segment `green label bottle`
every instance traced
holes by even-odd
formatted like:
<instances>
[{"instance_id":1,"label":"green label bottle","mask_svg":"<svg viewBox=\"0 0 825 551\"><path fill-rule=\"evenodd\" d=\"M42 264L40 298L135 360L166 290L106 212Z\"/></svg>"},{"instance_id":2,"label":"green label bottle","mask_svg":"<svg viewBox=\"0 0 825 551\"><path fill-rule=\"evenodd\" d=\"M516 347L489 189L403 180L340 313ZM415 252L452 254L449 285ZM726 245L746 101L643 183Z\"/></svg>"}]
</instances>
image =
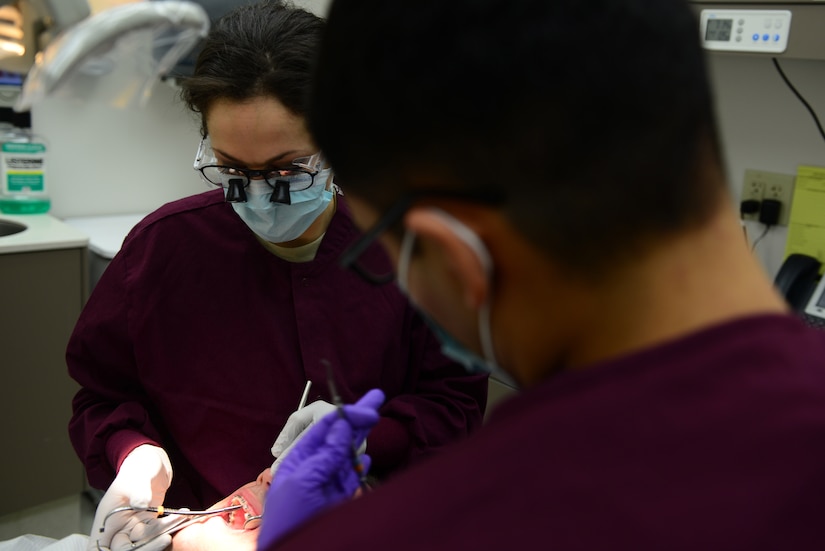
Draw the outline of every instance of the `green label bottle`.
<instances>
[{"instance_id":1,"label":"green label bottle","mask_svg":"<svg viewBox=\"0 0 825 551\"><path fill-rule=\"evenodd\" d=\"M36 214L48 212L51 204L46 185L46 159L47 147L44 139L22 129L15 129L0 136L0 197L0 212L8 214Z\"/></svg>"}]
</instances>

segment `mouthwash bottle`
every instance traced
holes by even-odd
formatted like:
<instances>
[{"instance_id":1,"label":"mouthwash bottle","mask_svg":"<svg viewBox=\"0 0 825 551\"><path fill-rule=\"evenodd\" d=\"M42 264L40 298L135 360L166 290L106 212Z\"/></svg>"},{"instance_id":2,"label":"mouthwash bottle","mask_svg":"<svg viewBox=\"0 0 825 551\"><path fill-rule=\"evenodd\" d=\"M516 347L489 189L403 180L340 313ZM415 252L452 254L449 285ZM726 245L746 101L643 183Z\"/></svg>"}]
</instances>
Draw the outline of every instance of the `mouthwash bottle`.
<instances>
[{"instance_id":1,"label":"mouthwash bottle","mask_svg":"<svg viewBox=\"0 0 825 551\"><path fill-rule=\"evenodd\" d=\"M8 214L35 214L48 212L51 204L47 191L45 174L47 145L44 139L34 134L30 130L17 128L0 129L0 212Z\"/></svg>"}]
</instances>

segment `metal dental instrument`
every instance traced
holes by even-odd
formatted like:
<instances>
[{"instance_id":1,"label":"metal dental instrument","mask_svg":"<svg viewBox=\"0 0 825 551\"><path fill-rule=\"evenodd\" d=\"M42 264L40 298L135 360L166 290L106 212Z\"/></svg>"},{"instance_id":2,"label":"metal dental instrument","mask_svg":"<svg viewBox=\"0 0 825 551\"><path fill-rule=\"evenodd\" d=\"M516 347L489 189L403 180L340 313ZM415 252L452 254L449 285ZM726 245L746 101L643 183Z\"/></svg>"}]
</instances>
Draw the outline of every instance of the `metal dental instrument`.
<instances>
[{"instance_id":1,"label":"metal dental instrument","mask_svg":"<svg viewBox=\"0 0 825 551\"><path fill-rule=\"evenodd\" d=\"M202 517L217 515L227 512L243 508L243 505L237 504L231 506L209 510L196 511L166 508L162 506L156 507L138 507L126 506L115 508L106 515L99 530L102 534L105 530L105 525L107 520L113 515L119 513L128 511L139 512L149 512L156 513L158 518L173 515L182 515L181 521L156 534L141 540L132 543L130 549L134 550L142 547L153 541L159 537L168 534L173 534L186 527L200 521ZM99 539L96 544L98 551L104 551L107 549L100 546Z\"/></svg>"},{"instance_id":2,"label":"metal dental instrument","mask_svg":"<svg viewBox=\"0 0 825 551\"><path fill-rule=\"evenodd\" d=\"M105 530L105 525L107 521L112 515L126 511L141 512L148 512L157 513L158 518L170 515L195 516L208 516L222 513L238 509L243 505L234 505L222 508L209 510L195 511L180 509L166 508L162 506L154 507L140 507L124 506L113 509L105 516L103 521L99 530L102 534Z\"/></svg>"},{"instance_id":3,"label":"metal dental instrument","mask_svg":"<svg viewBox=\"0 0 825 551\"><path fill-rule=\"evenodd\" d=\"M217 515L242 508L243 506L241 504L211 510L195 511L165 508L163 506L155 507L138 508L129 506L115 508L106 515L100 529L101 534L105 529L105 524L109 517L120 512L130 511L143 512L143 511L156 513L158 518L173 515L180 515L183 517L179 523L173 525L159 533L131 544L131 549L137 549L149 543L159 537L166 534L172 534L184 528L201 520L201 517ZM97 541L97 549L102 549Z\"/></svg>"},{"instance_id":4,"label":"metal dental instrument","mask_svg":"<svg viewBox=\"0 0 825 551\"><path fill-rule=\"evenodd\" d=\"M180 522L171 526L159 533L148 537L142 540L140 540L131 543L130 548L132 550L138 549L150 543L159 537L168 534L174 534L180 530L201 521L200 517L194 518L182 518ZM96 546L98 551L109 551L109 548L103 547L100 546L99 540L96 540Z\"/></svg>"},{"instance_id":5,"label":"metal dental instrument","mask_svg":"<svg viewBox=\"0 0 825 551\"><path fill-rule=\"evenodd\" d=\"M311 381L307 380L301 399L299 403L298 410L302 409L306 404L308 398L308 394L310 390L311 385L312 385Z\"/></svg>"},{"instance_id":6,"label":"metal dental instrument","mask_svg":"<svg viewBox=\"0 0 825 551\"><path fill-rule=\"evenodd\" d=\"M325 365L328 385L331 395L333 403L336 407L338 415L343 420L348 421L345 413L343 409L343 402L337 391L334 381L332 367L329 361L322 359L321 362ZM366 471L360 457L354 441L351 444L351 456L353 468L359 477L360 488L364 491L368 491L369 489L366 478Z\"/></svg>"}]
</instances>

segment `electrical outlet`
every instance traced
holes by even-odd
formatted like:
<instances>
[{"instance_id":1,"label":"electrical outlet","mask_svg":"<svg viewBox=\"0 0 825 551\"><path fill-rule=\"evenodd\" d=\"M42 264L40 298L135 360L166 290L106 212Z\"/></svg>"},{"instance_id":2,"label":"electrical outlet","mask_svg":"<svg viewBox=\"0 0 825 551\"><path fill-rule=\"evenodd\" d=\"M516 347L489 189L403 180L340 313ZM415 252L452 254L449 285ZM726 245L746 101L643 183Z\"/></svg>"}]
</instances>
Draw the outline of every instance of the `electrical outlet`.
<instances>
[{"instance_id":1,"label":"electrical outlet","mask_svg":"<svg viewBox=\"0 0 825 551\"><path fill-rule=\"evenodd\" d=\"M761 202L765 187L765 182L761 175L762 173L758 171L747 169L744 177L741 194L741 201L754 200ZM759 212L758 209L756 212L742 215L743 219L748 220L758 220Z\"/></svg>"},{"instance_id":2,"label":"electrical outlet","mask_svg":"<svg viewBox=\"0 0 825 551\"><path fill-rule=\"evenodd\" d=\"M742 190L742 200L753 199L761 201L767 199L776 200L781 203L780 213L777 225L787 226L788 224L795 181L795 176L786 174L746 169ZM743 215L746 220L759 220L759 212L753 214Z\"/></svg>"}]
</instances>

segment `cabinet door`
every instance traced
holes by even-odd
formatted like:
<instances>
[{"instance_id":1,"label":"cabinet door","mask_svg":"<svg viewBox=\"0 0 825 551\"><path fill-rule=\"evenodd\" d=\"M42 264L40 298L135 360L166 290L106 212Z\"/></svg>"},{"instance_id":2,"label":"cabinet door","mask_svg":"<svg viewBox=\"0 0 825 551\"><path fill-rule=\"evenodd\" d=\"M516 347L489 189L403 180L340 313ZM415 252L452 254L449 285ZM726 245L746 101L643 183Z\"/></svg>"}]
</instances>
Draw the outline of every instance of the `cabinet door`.
<instances>
[{"instance_id":1,"label":"cabinet door","mask_svg":"<svg viewBox=\"0 0 825 551\"><path fill-rule=\"evenodd\" d=\"M0 254L0 395L0 439L3 451L0 455L0 495L5 497L0 503L0 515L82 492L85 483L82 466L70 444L67 427L71 413L71 401L78 387L68 376L65 361L65 350L68 339L81 310L85 286L86 249L67 249L37 252Z\"/></svg>"}]
</instances>

